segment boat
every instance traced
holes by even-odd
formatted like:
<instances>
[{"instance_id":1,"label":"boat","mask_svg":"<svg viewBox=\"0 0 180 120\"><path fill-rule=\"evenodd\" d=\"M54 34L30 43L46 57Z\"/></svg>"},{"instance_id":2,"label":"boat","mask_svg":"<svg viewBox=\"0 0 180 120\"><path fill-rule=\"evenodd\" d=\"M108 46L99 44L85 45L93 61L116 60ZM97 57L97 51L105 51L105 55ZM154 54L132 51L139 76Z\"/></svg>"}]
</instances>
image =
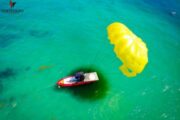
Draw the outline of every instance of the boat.
<instances>
[{"instance_id":1,"label":"boat","mask_svg":"<svg viewBox=\"0 0 180 120\"><path fill-rule=\"evenodd\" d=\"M84 73L84 80L82 81L76 81L75 76L70 76L60 79L57 83L58 87L69 87L82 85L89 84L95 82L97 82L99 80L98 76L96 72L93 72L89 73Z\"/></svg>"}]
</instances>

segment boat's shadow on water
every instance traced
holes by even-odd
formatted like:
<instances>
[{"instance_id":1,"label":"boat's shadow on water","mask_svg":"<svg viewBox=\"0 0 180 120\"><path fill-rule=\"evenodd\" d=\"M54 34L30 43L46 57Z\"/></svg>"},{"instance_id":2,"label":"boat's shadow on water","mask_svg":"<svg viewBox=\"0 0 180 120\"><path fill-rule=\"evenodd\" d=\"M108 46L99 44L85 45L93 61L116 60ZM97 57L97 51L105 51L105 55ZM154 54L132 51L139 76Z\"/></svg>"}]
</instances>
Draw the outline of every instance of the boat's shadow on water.
<instances>
[{"instance_id":1,"label":"boat's shadow on water","mask_svg":"<svg viewBox=\"0 0 180 120\"><path fill-rule=\"evenodd\" d=\"M97 72L99 79L99 81L89 84L80 86L68 87L62 87L59 89L56 85L55 90L59 92L60 91L67 92L67 94L69 94L73 95L73 96L83 100L87 100L92 101L101 99L105 97L108 90L108 84L105 75L99 70L95 67L90 67L92 68L80 68L72 71L69 75L73 75L73 74L78 71L91 72L95 72L93 71Z\"/></svg>"}]
</instances>

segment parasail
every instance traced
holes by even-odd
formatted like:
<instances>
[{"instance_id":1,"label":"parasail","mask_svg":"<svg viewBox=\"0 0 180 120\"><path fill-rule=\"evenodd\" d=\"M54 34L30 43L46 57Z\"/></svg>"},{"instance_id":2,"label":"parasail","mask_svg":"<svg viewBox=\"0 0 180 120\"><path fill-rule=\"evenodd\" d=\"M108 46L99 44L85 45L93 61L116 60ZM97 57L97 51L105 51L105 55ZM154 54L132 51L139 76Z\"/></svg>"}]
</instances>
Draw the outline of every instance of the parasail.
<instances>
[{"instance_id":1,"label":"parasail","mask_svg":"<svg viewBox=\"0 0 180 120\"><path fill-rule=\"evenodd\" d=\"M123 72L124 76L125 75L128 77L132 77L137 75L137 74L142 72L148 62L148 50L145 43L138 37L129 29L123 24L118 22L114 22L107 27L108 34L108 38L109 38L111 44L114 44L114 51L117 57L122 61L123 65L118 68Z\"/></svg>"}]
</instances>

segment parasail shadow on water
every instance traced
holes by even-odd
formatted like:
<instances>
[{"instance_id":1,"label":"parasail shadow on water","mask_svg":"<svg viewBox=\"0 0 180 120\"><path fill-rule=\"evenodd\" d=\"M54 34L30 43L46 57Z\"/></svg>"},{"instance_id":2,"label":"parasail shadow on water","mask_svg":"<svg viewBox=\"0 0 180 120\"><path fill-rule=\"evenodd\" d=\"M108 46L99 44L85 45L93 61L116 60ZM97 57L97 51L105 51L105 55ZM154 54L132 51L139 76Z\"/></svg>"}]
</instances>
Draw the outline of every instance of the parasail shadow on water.
<instances>
[{"instance_id":1,"label":"parasail shadow on water","mask_svg":"<svg viewBox=\"0 0 180 120\"><path fill-rule=\"evenodd\" d=\"M71 71L68 75L72 75L77 72L80 71L82 71L86 73L91 72L97 72L99 79L99 81L89 84L79 86L69 87L65 87L57 88L59 87L55 86L55 91L60 91L67 92L69 95L69 93L73 96L78 98L82 100L93 101L95 101L101 99L105 97L107 92L109 88L108 86L108 82L105 76L105 74L101 73L103 72L96 67L92 66L90 67L80 67L76 69Z\"/></svg>"}]
</instances>

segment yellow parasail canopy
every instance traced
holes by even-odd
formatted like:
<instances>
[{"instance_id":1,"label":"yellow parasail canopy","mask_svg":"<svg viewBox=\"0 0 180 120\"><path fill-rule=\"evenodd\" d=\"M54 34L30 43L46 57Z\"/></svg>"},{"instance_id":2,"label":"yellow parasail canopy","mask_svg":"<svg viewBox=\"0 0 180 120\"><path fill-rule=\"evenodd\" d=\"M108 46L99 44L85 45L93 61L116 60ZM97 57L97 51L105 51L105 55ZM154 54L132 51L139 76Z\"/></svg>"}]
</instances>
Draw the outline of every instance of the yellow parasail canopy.
<instances>
[{"instance_id":1,"label":"yellow parasail canopy","mask_svg":"<svg viewBox=\"0 0 180 120\"><path fill-rule=\"evenodd\" d=\"M111 24L107 27L108 35L108 37L110 41L110 43L115 45L114 50L114 51L116 55L123 63L123 65L119 68L127 77L131 77L136 76L137 73L141 73L145 67L148 62L148 50L145 43L131 31L123 24L118 22L115 22Z\"/></svg>"}]
</instances>

